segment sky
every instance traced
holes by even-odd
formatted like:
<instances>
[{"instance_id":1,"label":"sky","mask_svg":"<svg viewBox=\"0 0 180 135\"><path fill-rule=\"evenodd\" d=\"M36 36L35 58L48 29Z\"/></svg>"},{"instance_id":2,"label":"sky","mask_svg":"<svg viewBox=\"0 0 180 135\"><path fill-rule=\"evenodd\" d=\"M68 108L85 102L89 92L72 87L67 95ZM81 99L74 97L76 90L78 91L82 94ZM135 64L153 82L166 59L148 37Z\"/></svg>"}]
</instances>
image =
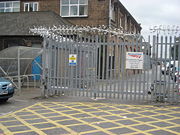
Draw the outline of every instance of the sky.
<instances>
[{"instance_id":1,"label":"sky","mask_svg":"<svg viewBox=\"0 0 180 135\"><path fill-rule=\"evenodd\" d=\"M121 2L136 20L139 23L141 23L142 30L142 34L145 36L146 36L150 34L150 30L149 29L155 26L159 26L161 25L165 27L168 27L168 25L172 28L174 24L177 28L178 25L180 30L180 0L120 0Z\"/></svg>"}]
</instances>

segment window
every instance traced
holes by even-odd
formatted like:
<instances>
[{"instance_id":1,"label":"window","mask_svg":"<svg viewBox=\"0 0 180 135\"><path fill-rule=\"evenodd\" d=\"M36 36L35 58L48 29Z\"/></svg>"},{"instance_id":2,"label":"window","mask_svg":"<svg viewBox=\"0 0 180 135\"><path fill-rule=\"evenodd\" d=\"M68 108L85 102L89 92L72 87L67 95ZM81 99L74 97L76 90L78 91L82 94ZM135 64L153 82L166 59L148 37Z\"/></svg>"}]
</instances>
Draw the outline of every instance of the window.
<instances>
[{"instance_id":1,"label":"window","mask_svg":"<svg viewBox=\"0 0 180 135\"><path fill-rule=\"evenodd\" d=\"M20 10L20 2L18 1L8 1L6 2L0 2L0 12L19 12Z\"/></svg>"},{"instance_id":2,"label":"window","mask_svg":"<svg viewBox=\"0 0 180 135\"><path fill-rule=\"evenodd\" d=\"M34 11L38 11L38 2L27 2L29 3L24 3L24 11L29 12Z\"/></svg>"},{"instance_id":3,"label":"window","mask_svg":"<svg viewBox=\"0 0 180 135\"><path fill-rule=\"evenodd\" d=\"M61 0L61 16L64 17L84 17L88 15L88 0Z\"/></svg>"}]
</instances>

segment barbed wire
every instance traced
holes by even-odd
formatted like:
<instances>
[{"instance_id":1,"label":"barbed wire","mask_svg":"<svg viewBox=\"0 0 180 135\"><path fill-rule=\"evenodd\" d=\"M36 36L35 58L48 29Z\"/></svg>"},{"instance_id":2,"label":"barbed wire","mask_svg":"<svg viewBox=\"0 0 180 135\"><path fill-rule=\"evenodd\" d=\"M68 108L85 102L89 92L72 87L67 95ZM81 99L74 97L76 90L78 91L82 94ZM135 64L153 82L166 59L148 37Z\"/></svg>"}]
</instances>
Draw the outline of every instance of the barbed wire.
<instances>
[{"instance_id":1,"label":"barbed wire","mask_svg":"<svg viewBox=\"0 0 180 135\"><path fill-rule=\"evenodd\" d=\"M103 25L98 27L82 26L70 26L62 25L56 26L54 25L53 27L37 26L32 27L34 28L30 28L30 32L34 33L32 34L37 34L43 37L52 38L52 39L56 39L60 36L65 35L75 35L80 34L78 35L89 34L104 35L108 35L107 34L111 36L118 36L123 38L125 36L134 36L138 37L142 36L139 34L123 33L125 32L121 29L113 28L109 28Z\"/></svg>"},{"instance_id":2,"label":"barbed wire","mask_svg":"<svg viewBox=\"0 0 180 135\"><path fill-rule=\"evenodd\" d=\"M151 33L156 33L157 35L161 34L168 35L175 35L180 36L180 26L176 25L160 25L158 26L159 25L151 27L150 27L149 31L150 29Z\"/></svg>"}]
</instances>

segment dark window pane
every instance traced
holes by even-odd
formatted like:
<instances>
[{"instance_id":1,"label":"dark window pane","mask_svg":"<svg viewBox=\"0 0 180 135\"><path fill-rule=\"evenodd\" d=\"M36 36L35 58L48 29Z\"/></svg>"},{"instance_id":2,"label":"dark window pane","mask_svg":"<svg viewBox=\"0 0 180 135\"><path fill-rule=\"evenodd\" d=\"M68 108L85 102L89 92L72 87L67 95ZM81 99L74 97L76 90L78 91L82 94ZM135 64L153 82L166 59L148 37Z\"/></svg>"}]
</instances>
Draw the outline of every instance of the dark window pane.
<instances>
[{"instance_id":1,"label":"dark window pane","mask_svg":"<svg viewBox=\"0 0 180 135\"><path fill-rule=\"evenodd\" d=\"M20 2L13 2L13 7L20 8Z\"/></svg>"},{"instance_id":2,"label":"dark window pane","mask_svg":"<svg viewBox=\"0 0 180 135\"><path fill-rule=\"evenodd\" d=\"M0 8L4 8L5 4L4 6L4 3L0 3Z\"/></svg>"},{"instance_id":3,"label":"dark window pane","mask_svg":"<svg viewBox=\"0 0 180 135\"><path fill-rule=\"evenodd\" d=\"M38 11L38 4L36 2L34 5L34 10L32 11Z\"/></svg>"},{"instance_id":4,"label":"dark window pane","mask_svg":"<svg viewBox=\"0 0 180 135\"><path fill-rule=\"evenodd\" d=\"M11 9L9 8L4 10L6 11L4 12L11 12Z\"/></svg>"},{"instance_id":5,"label":"dark window pane","mask_svg":"<svg viewBox=\"0 0 180 135\"><path fill-rule=\"evenodd\" d=\"M19 12L20 10L20 8L13 8L13 12Z\"/></svg>"},{"instance_id":6,"label":"dark window pane","mask_svg":"<svg viewBox=\"0 0 180 135\"><path fill-rule=\"evenodd\" d=\"M6 5L6 7L12 7L12 2L7 2Z\"/></svg>"},{"instance_id":7,"label":"dark window pane","mask_svg":"<svg viewBox=\"0 0 180 135\"><path fill-rule=\"evenodd\" d=\"M29 11L29 7L28 9L29 5L30 4L25 4L25 11Z\"/></svg>"},{"instance_id":8,"label":"dark window pane","mask_svg":"<svg viewBox=\"0 0 180 135\"><path fill-rule=\"evenodd\" d=\"M70 4L78 4L78 0L70 0Z\"/></svg>"},{"instance_id":9,"label":"dark window pane","mask_svg":"<svg viewBox=\"0 0 180 135\"><path fill-rule=\"evenodd\" d=\"M0 9L0 13L4 12L4 9Z\"/></svg>"},{"instance_id":10,"label":"dark window pane","mask_svg":"<svg viewBox=\"0 0 180 135\"><path fill-rule=\"evenodd\" d=\"M80 5L79 8L79 15L87 15L87 6L84 6Z\"/></svg>"},{"instance_id":11,"label":"dark window pane","mask_svg":"<svg viewBox=\"0 0 180 135\"><path fill-rule=\"evenodd\" d=\"M79 0L79 4L87 4L88 1L86 0Z\"/></svg>"},{"instance_id":12,"label":"dark window pane","mask_svg":"<svg viewBox=\"0 0 180 135\"><path fill-rule=\"evenodd\" d=\"M78 15L77 8L78 10L77 6L71 6L70 13L70 15Z\"/></svg>"},{"instance_id":13,"label":"dark window pane","mask_svg":"<svg viewBox=\"0 0 180 135\"><path fill-rule=\"evenodd\" d=\"M33 11L33 3L30 3L29 6L29 11Z\"/></svg>"},{"instance_id":14,"label":"dark window pane","mask_svg":"<svg viewBox=\"0 0 180 135\"><path fill-rule=\"evenodd\" d=\"M69 4L69 0L62 0L62 4Z\"/></svg>"},{"instance_id":15,"label":"dark window pane","mask_svg":"<svg viewBox=\"0 0 180 135\"><path fill-rule=\"evenodd\" d=\"M62 6L61 12L61 16L69 16L69 6Z\"/></svg>"}]
</instances>

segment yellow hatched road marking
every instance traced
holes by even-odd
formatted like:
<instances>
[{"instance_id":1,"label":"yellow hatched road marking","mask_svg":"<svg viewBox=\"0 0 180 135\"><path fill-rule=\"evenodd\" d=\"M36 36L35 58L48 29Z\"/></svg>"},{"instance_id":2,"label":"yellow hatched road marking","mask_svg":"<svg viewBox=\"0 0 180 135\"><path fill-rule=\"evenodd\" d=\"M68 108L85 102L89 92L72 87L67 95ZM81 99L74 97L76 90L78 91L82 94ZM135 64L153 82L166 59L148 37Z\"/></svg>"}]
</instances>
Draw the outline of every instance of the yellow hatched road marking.
<instances>
[{"instance_id":1,"label":"yellow hatched road marking","mask_svg":"<svg viewBox=\"0 0 180 135\"><path fill-rule=\"evenodd\" d=\"M33 132L33 130L27 130L23 131L17 131L13 132L13 134L17 134L21 133L22 134L23 133ZM24 135L25 135L26 134L24 134Z\"/></svg>"},{"instance_id":2,"label":"yellow hatched road marking","mask_svg":"<svg viewBox=\"0 0 180 135\"><path fill-rule=\"evenodd\" d=\"M84 121L72 116L68 115L62 113L52 109L51 107L50 110L52 110L60 114L62 114L66 116L76 120L90 126L100 130L101 131L105 132L106 133L112 135L116 135L112 133L112 132L104 130L103 128L93 125L89 124L89 123ZM46 106L41 105L44 107L46 107ZM47 107L47 108L48 108L49 107Z\"/></svg>"},{"instance_id":3,"label":"yellow hatched road marking","mask_svg":"<svg viewBox=\"0 0 180 135\"><path fill-rule=\"evenodd\" d=\"M180 133L164 128L165 127L161 127L154 125L148 124L148 122L139 121L132 118L128 118L131 120L139 123L142 125L146 124L147 125L155 128L156 129L146 130L140 133L150 132L148 131L159 129L163 130L177 134L178 134ZM155 122L160 121L161 122L162 121L167 122L165 123L169 123L165 120L172 120L170 119L162 120L160 119L145 115L141 114L138 113L140 112L133 112L133 114L137 114L142 116L152 118L152 119L156 119L157 121ZM111 107L117 110L119 110L123 111L124 109L117 108L113 106L108 105L104 105L107 107ZM124 126L130 129L132 128L133 130L137 128L132 127L130 126L134 126L138 124L134 124L132 125L125 126L124 124ZM115 114L109 112L110 114L116 116L120 116ZM92 108L95 108L99 110L101 110L97 107L92 106L94 107ZM124 111L126 111L132 114L132 112L127 110ZM177 124L173 123L172 122L173 125L178 126ZM88 106L90 105L85 104ZM108 113L108 111L105 112ZM131 105L126 105L129 106ZM81 104L83 104L82 102ZM156 114L155 116L157 116ZM144 117L140 117L142 118Z\"/></svg>"},{"instance_id":4,"label":"yellow hatched road marking","mask_svg":"<svg viewBox=\"0 0 180 135\"><path fill-rule=\"evenodd\" d=\"M13 114L14 117L19 121L23 123L23 124L31 129L37 133L41 135L46 135L46 134L37 128L33 126L24 120L18 117L17 115Z\"/></svg>"},{"instance_id":5,"label":"yellow hatched road marking","mask_svg":"<svg viewBox=\"0 0 180 135\"><path fill-rule=\"evenodd\" d=\"M1 118L2 118L12 115L13 114L17 115L15 113L21 112L26 109L30 108L37 105L39 103L36 103L32 105L25 108L23 108L14 112L1 116L0 117Z\"/></svg>"},{"instance_id":6,"label":"yellow hatched road marking","mask_svg":"<svg viewBox=\"0 0 180 135\"><path fill-rule=\"evenodd\" d=\"M159 130L161 130L159 129L163 130L177 134L178 134L180 133L164 128L166 127L161 127L154 125L149 124L148 122L143 122L142 120L142 122L131 118L129 118L133 120L131 121L135 121L138 122L142 124L146 124L146 125L154 127ZM153 117L150 116L154 116L152 115L148 116L148 115L139 114L139 112L134 112L132 113L137 114L145 117L151 118L157 120L156 123L158 121L163 122L163 121L167 123L169 123L173 123L171 124L179 126L176 124L168 121L168 122L166 121L168 120L172 120L172 117L171 119L166 119L164 120ZM156 129L149 129L151 130L146 130L143 132L148 132ZM122 109L117 108L113 106L110 107L117 109L122 110ZM131 113L133 112L126 110L127 112ZM157 116L157 115L153 115L155 116ZM162 113L157 113L160 114ZM132 125L133 126L136 124Z\"/></svg>"},{"instance_id":7,"label":"yellow hatched road marking","mask_svg":"<svg viewBox=\"0 0 180 135\"><path fill-rule=\"evenodd\" d=\"M41 118L46 119L48 122L53 124L57 126L58 127L60 127L64 129L73 134L76 134L76 132L75 132L69 128L52 120L48 119L46 118L48 117L43 116L40 114L38 114L38 113L28 109L31 113L32 112L37 115Z\"/></svg>"},{"instance_id":8,"label":"yellow hatched road marking","mask_svg":"<svg viewBox=\"0 0 180 135\"><path fill-rule=\"evenodd\" d=\"M109 120L99 116L98 117L95 115L88 112L83 111L75 108L71 107L65 105L66 107L71 108L74 110L77 110L83 113L85 113L94 117L96 117L106 121L106 122L110 122L114 124L119 125L122 127L126 127L130 129L135 130L135 131L143 133L141 130L134 128L129 127L129 126L118 123L115 122L111 120ZM111 113L109 113L112 115L115 115ZM102 130L107 131L105 129ZM87 104L87 106L88 106L88 105ZM98 126L98 128L99 128L99 127Z\"/></svg>"},{"instance_id":9,"label":"yellow hatched road marking","mask_svg":"<svg viewBox=\"0 0 180 135\"><path fill-rule=\"evenodd\" d=\"M8 129L5 125L4 127L0 122L0 129L2 129L5 135L13 135L11 131L9 130Z\"/></svg>"},{"instance_id":10,"label":"yellow hatched road marking","mask_svg":"<svg viewBox=\"0 0 180 135\"><path fill-rule=\"evenodd\" d=\"M160 108L152 106L132 105L127 105L123 104L117 105L118 104L100 103L95 103L83 102L85 103L77 102L74 103L70 102L42 102L17 111L0 117L1 118L7 118L8 116L12 116L18 120L9 120L3 121L0 124L0 128L4 133L6 135L12 135L15 133L25 133L30 131L34 131L41 135L46 134L40 130L54 129L51 127L40 129L33 126L33 124L44 124L48 122L44 122L28 123L27 120L45 119L50 123L62 128L69 132L72 135L91 133L101 132L101 131L108 134L114 134L111 132L107 130L118 129L120 127L105 128L100 127L93 124L109 122L118 125L122 128L127 128L132 130L135 132L124 134L125 135L136 135L142 133L142 134L151 135L149 132L158 130L162 130L176 134L180 134L178 132L170 130L169 128L179 127L179 125L170 121L171 120L175 120L180 118L174 115L174 116L171 114L176 114L176 111L172 110L180 107L174 107L170 106L169 108ZM20 126L26 126L30 128L32 130L18 131L12 132L6 127L16 127L14 126L4 126L3 123L6 122L11 122L15 121L19 121L23 123L24 125L17 125ZM69 126L74 126L83 125L81 124L88 125L95 128L94 130L87 131L78 133L72 130ZM56 122L58 122L67 120L71 120L72 119L76 120L82 123L75 124L63 125L62 125ZM58 120L51 120L51 118L54 118L58 116L43 116L47 114L52 114L55 113L61 114L61 117L65 116L69 118ZM133 126L141 126L139 125L145 125L150 126L154 129L143 130L137 129ZM121 120L130 120L138 123L126 125L124 124L118 123L116 122ZM156 125L151 124L156 122L164 122L172 125L165 127L160 127ZM82 119L89 118L93 118L95 117L101 120L100 121L94 122L87 122ZM116 114L108 110L102 108L106 108L107 107L111 107L113 112L114 111L124 111L127 113ZM144 122L137 119L141 118L145 118L143 117L153 119L155 120L153 121ZM135 114L139 115L134 119L135 118L122 118L127 115L129 114ZM111 120L107 118L105 118L109 116L116 116L120 118L117 120ZM80 114L86 114L91 116L78 118L74 115L82 115ZM160 116L162 115L166 116L171 117L166 119L155 118L156 116ZM144 112L149 112L156 113L151 115L139 114ZM20 117L25 117L28 116L38 116L38 118L30 118L26 119ZM35 111L42 111L44 110L49 110L53 112L51 112L39 113ZM103 112L107 113L106 114L98 116L92 113L101 113ZM71 111L79 111L78 113L68 114L64 114L69 112ZM62 109L64 108L68 108L71 110L67 110L59 111L55 109ZM95 111L86 111L86 109L95 109ZM133 113L132 109L140 109L136 112L135 110ZM168 111L164 113L159 112L157 112L161 110L163 111ZM29 112L30 112L33 114L22 114ZM81 106L88 107L82 109ZM122 107L121 106L126 108L119 108L117 107ZM20 114L16 113L20 112Z\"/></svg>"}]
</instances>

